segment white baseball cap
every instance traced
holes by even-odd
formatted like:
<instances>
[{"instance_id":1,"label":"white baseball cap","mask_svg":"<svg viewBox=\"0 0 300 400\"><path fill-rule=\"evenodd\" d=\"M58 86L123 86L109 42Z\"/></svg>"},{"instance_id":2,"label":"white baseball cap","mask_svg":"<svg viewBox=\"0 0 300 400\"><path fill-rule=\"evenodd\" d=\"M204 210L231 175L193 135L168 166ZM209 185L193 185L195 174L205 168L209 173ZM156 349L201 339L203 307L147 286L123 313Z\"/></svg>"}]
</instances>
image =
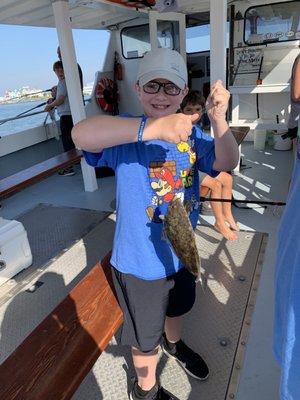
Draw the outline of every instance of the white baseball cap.
<instances>
[{"instance_id":1,"label":"white baseball cap","mask_svg":"<svg viewBox=\"0 0 300 400\"><path fill-rule=\"evenodd\" d=\"M176 85L181 89L184 89L187 84L188 80L187 69L186 64L182 56L177 51L166 48L157 48L157 49L147 52L144 56L140 63L137 77L137 81L139 82L140 86L143 86L150 81L156 79L164 79L168 80Z\"/></svg>"}]
</instances>

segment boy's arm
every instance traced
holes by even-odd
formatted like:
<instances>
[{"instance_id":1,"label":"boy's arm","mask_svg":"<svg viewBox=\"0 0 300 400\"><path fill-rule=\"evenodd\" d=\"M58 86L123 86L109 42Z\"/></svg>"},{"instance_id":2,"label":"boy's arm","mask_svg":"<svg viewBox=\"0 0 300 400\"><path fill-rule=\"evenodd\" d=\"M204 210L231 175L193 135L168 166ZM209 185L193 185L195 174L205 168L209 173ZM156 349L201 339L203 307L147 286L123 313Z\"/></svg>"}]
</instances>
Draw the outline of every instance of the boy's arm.
<instances>
[{"instance_id":1,"label":"boy's arm","mask_svg":"<svg viewBox=\"0 0 300 400\"><path fill-rule=\"evenodd\" d=\"M75 125L72 131L72 138L77 148L92 152L99 152L106 148L122 144L133 143L137 141L139 128L141 123L141 118L124 118L113 116L98 115L81 121ZM154 140L164 140L173 143L177 143L187 140L192 131L192 122L198 118L198 114L191 115L177 114L173 114L162 118L148 118L143 131L143 141Z\"/></svg>"},{"instance_id":2,"label":"boy's arm","mask_svg":"<svg viewBox=\"0 0 300 400\"><path fill-rule=\"evenodd\" d=\"M62 95L61 95L52 102L46 105L45 109L43 110L48 111L49 111L55 107L61 105L65 100L66 96Z\"/></svg>"},{"instance_id":3,"label":"boy's arm","mask_svg":"<svg viewBox=\"0 0 300 400\"><path fill-rule=\"evenodd\" d=\"M228 171L235 168L239 159L239 152L237 143L226 121L226 113L230 96L229 92L222 85L221 81L217 81L212 87L211 93L207 100L206 107L208 115L210 119L213 130L215 142L215 154L216 158L213 165L213 169L219 171Z\"/></svg>"}]
</instances>

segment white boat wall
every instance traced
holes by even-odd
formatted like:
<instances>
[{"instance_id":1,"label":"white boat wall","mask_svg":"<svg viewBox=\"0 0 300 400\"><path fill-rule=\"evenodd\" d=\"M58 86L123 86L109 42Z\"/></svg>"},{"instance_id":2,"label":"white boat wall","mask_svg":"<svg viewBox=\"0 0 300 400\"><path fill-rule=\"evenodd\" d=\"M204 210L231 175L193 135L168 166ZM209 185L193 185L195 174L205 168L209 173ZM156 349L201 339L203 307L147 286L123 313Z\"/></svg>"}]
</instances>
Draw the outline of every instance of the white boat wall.
<instances>
[{"instance_id":1,"label":"white boat wall","mask_svg":"<svg viewBox=\"0 0 300 400\"><path fill-rule=\"evenodd\" d=\"M231 119L233 125L246 125L258 130L273 129L285 130L289 108L289 89L290 67L298 51L300 42L296 31L292 41L280 39L291 39L291 29L287 28L292 14L299 15L300 2L288 1L288 10L282 21L270 6L261 1L231 1L228 11L230 35L227 62L227 82L232 95L232 114ZM118 81L119 99L119 111L140 114L141 110L137 98L132 90L135 80L139 59L145 51L150 50L149 16L157 13L153 10L149 12L144 9L138 11L96 1L89 2L71 1L72 27L86 27L84 22L88 21L88 27L99 29L108 29L111 36L102 71L96 72L93 90L91 96L91 102L86 105L87 116L103 112L95 102L95 89L97 84L104 76L113 79L114 53L117 53L123 68L123 80ZM56 134L51 123L45 127L31 129L25 132L4 136L1 140L0 156L7 154L49 139ZM210 67L209 52L187 54L187 63L192 65L191 88L203 91L203 85L210 85ZM157 33L158 46L168 39L168 45L180 51L180 39L176 13L159 13ZM178 16L185 12L189 26L195 26L195 15L200 24L209 23L209 2L177 1ZM257 30L261 27L249 28L253 12L260 13L265 22L274 21L286 27L286 32L277 32L277 41L274 34L251 34L251 29ZM20 11L18 15L23 15L19 23L26 25L26 15L22 10L24 6L21 1L13 1ZM18 23L16 17L9 16L2 12L0 16L0 22L11 23ZM81 20L77 14L79 9L84 10L85 20ZM202 71L204 76L193 77L193 71ZM273 8L277 6L282 8L284 2L272 2ZM53 23L48 17L43 26L48 26ZM95 13L99 16L99 23L95 24ZM39 26L39 18L34 18L34 24ZM125 31L130 27L136 27L136 29ZM32 19L28 17L28 24L32 23Z\"/></svg>"},{"instance_id":2,"label":"white boat wall","mask_svg":"<svg viewBox=\"0 0 300 400\"><path fill-rule=\"evenodd\" d=\"M299 52L300 38L300 29L299 24L300 2L271 2L257 2L239 1L233 3L232 26L229 53L229 89L232 94L232 124L247 125L253 129L264 130L268 129L285 130L289 113L290 95L290 89L289 85L291 70L291 65Z\"/></svg>"}]
</instances>

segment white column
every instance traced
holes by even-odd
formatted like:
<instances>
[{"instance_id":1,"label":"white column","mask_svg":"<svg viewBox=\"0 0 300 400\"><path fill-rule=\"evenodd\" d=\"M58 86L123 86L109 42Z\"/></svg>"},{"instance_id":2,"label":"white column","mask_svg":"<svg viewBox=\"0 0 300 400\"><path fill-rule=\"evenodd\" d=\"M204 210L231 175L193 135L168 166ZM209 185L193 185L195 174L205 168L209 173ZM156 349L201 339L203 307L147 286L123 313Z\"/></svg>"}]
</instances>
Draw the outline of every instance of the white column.
<instances>
[{"instance_id":1,"label":"white column","mask_svg":"<svg viewBox=\"0 0 300 400\"><path fill-rule=\"evenodd\" d=\"M227 23L227 0L210 0L210 80L212 85L216 80L221 79L224 85L226 84L226 45Z\"/></svg>"},{"instance_id":2,"label":"white column","mask_svg":"<svg viewBox=\"0 0 300 400\"><path fill-rule=\"evenodd\" d=\"M158 48L157 31L157 12L155 11L150 10L149 13L149 24L150 40L151 50L154 50Z\"/></svg>"},{"instance_id":3,"label":"white column","mask_svg":"<svg viewBox=\"0 0 300 400\"><path fill-rule=\"evenodd\" d=\"M86 117L82 96L77 63L70 19L68 1L66 0L52 0L53 11L63 63L66 80L66 83L71 111L74 124L80 121ZM98 189L94 168L88 166L84 159L82 159L81 164L85 190L91 192Z\"/></svg>"},{"instance_id":4,"label":"white column","mask_svg":"<svg viewBox=\"0 0 300 400\"><path fill-rule=\"evenodd\" d=\"M232 125L238 125L239 121L239 95L237 94L232 94Z\"/></svg>"},{"instance_id":5,"label":"white column","mask_svg":"<svg viewBox=\"0 0 300 400\"><path fill-rule=\"evenodd\" d=\"M227 10L227 0L210 0L210 85L214 84L220 78L225 86L226 83L226 32ZM211 127L211 135L214 136L213 130Z\"/></svg>"},{"instance_id":6,"label":"white column","mask_svg":"<svg viewBox=\"0 0 300 400\"><path fill-rule=\"evenodd\" d=\"M232 97L232 119L231 124L232 126L237 125L238 125L239 119L239 95L237 94L233 94ZM234 172L239 172L240 170L240 163L241 162L239 161L236 167L235 166ZM239 160L240 160L241 160L241 145L239 145Z\"/></svg>"}]
</instances>

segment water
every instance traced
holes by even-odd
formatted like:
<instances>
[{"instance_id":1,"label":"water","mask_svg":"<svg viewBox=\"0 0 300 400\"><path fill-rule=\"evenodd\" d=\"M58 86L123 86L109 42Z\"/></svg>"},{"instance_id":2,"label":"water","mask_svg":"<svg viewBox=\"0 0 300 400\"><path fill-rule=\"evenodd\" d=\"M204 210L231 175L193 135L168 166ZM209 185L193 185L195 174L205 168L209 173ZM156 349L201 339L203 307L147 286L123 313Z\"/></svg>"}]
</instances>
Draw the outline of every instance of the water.
<instances>
[{"instance_id":1,"label":"water","mask_svg":"<svg viewBox=\"0 0 300 400\"><path fill-rule=\"evenodd\" d=\"M43 125L46 117L47 113L42 113L40 114L12 121L10 121L0 125L0 136L4 136L21 131L34 127ZM16 103L10 104L0 104L0 121L4 119L14 117L19 114L32 108L45 102L46 101L42 99L37 101L23 102ZM41 106L29 112L35 112L43 110L45 106ZM49 116L47 122L51 121Z\"/></svg>"}]
</instances>

